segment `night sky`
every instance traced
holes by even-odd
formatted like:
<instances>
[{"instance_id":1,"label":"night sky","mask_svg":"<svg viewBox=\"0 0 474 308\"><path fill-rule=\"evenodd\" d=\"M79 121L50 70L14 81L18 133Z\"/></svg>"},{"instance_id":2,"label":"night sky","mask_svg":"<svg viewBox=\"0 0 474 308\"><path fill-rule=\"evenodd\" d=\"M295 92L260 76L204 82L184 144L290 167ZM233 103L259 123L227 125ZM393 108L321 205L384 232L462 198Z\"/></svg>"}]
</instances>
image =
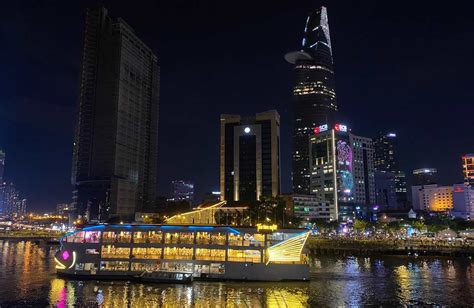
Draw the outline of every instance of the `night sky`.
<instances>
[{"instance_id":1,"label":"night sky","mask_svg":"<svg viewBox=\"0 0 474 308\"><path fill-rule=\"evenodd\" d=\"M161 90L159 134L159 193L164 196L169 192L171 179L186 178L195 180L198 197L208 191L219 190L219 114L224 113L252 114L270 109L277 109L282 117L282 185L285 192L290 190L291 146L291 108L292 66L284 61L283 56L286 52L299 49L307 13L324 3L317 1L234 1L105 1L112 16L121 17L134 28L139 37L157 54L161 68ZM413 168L437 167L442 185L462 181L460 154L474 151L474 77L474 20L471 15L474 5L456 1L451 5L430 1L326 1L335 63L336 87L341 118L357 135L374 136L380 129L398 133L402 169L409 174ZM72 145L77 98L84 12L86 8L95 5L94 1L1 1L0 9L0 148L7 152L5 177L16 184L32 210L50 210L58 202L70 202L72 189L70 183Z\"/></svg>"}]
</instances>

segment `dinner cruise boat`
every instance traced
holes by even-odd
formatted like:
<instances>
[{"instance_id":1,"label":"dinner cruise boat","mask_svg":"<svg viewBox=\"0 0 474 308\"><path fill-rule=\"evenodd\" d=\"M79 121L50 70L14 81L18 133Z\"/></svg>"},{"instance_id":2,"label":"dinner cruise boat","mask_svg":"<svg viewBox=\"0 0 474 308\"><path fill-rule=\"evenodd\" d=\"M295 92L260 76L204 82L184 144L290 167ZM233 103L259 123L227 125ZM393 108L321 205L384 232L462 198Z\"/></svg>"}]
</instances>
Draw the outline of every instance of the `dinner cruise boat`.
<instances>
[{"instance_id":1,"label":"dinner cruise boat","mask_svg":"<svg viewBox=\"0 0 474 308\"><path fill-rule=\"evenodd\" d=\"M190 274L193 279L271 281L298 280L309 280L309 266L303 249L310 232L304 229L291 229L277 230L275 226L242 227L195 225L145 225L123 224L105 224L86 227L67 234L60 240L60 249L55 256L57 274L87 278L130 278L142 276L149 277L161 277L162 273Z\"/></svg>"}]
</instances>

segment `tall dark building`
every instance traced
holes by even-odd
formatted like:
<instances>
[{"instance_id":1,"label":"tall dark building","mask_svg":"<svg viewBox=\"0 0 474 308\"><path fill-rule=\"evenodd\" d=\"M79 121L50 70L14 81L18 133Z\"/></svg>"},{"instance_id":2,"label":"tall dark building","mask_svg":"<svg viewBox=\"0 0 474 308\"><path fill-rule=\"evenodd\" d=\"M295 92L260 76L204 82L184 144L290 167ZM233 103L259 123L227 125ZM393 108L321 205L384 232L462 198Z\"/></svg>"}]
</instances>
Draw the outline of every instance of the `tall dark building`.
<instances>
[{"instance_id":1,"label":"tall dark building","mask_svg":"<svg viewBox=\"0 0 474 308\"><path fill-rule=\"evenodd\" d=\"M172 196L171 200L174 201L186 201L192 204L194 199L194 183L188 180L176 180L172 181Z\"/></svg>"},{"instance_id":2,"label":"tall dark building","mask_svg":"<svg viewBox=\"0 0 474 308\"><path fill-rule=\"evenodd\" d=\"M120 18L112 18L104 7L86 11L82 60L76 127L73 150L72 183L74 187L73 198L73 206L78 214L89 220L103 219L107 216L116 216L126 219L134 216L134 212L147 210L154 203L156 191L157 147L159 91L159 69L156 55L136 35L133 29Z\"/></svg>"},{"instance_id":3,"label":"tall dark building","mask_svg":"<svg viewBox=\"0 0 474 308\"><path fill-rule=\"evenodd\" d=\"M221 115L220 163L220 178L221 200L232 201L251 201L260 200L262 196L269 197L275 197L280 194L280 117L276 109L260 113L253 117L242 117L238 115Z\"/></svg>"},{"instance_id":4,"label":"tall dark building","mask_svg":"<svg viewBox=\"0 0 474 308\"><path fill-rule=\"evenodd\" d=\"M284 57L289 63L294 64L295 76L295 82L293 90L293 104L294 120L292 166L293 192L300 194L309 194L310 188L310 179L308 145L309 137L313 132L315 127L325 124L332 126L336 123L334 119L337 108L332 52L326 7L322 7L308 16L303 37L301 50L288 53Z\"/></svg>"},{"instance_id":5,"label":"tall dark building","mask_svg":"<svg viewBox=\"0 0 474 308\"><path fill-rule=\"evenodd\" d=\"M407 204L407 186L405 173L400 168L397 155L398 148L397 147L397 136L394 132L383 133L381 132L375 139L374 145L375 151L374 167L377 171L377 176L376 187L377 195L383 191L383 196L377 196L378 200L390 200L387 204L380 204L389 209L394 209L394 205L391 200L392 192L385 191L386 189L395 188L396 202L396 207L400 209L405 208ZM382 173L392 173L394 176L388 175ZM395 186L391 184L394 180Z\"/></svg>"}]
</instances>

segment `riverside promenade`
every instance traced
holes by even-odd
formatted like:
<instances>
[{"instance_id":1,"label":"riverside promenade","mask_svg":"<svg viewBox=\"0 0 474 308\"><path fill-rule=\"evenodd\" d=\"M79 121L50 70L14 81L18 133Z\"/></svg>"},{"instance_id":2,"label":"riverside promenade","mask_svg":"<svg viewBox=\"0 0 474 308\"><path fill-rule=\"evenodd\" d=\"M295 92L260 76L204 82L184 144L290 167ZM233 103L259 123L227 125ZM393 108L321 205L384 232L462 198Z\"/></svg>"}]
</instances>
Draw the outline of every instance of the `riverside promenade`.
<instances>
[{"instance_id":1,"label":"riverside promenade","mask_svg":"<svg viewBox=\"0 0 474 308\"><path fill-rule=\"evenodd\" d=\"M372 254L395 255L411 255L444 256L466 256L470 257L474 256L474 241L458 239L451 240L432 238L414 238L408 239L386 238L382 239L372 238L346 238L340 237L326 238L322 238L315 236L311 236L308 240L306 247L311 254Z\"/></svg>"}]
</instances>

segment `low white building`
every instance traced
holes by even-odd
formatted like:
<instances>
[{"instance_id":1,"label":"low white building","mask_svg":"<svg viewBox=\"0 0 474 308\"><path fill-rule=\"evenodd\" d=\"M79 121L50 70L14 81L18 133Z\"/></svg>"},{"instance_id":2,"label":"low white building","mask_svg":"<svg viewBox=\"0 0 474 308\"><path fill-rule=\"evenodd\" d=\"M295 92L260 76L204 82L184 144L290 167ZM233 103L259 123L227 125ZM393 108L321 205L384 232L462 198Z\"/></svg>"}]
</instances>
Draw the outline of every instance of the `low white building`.
<instances>
[{"instance_id":1,"label":"low white building","mask_svg":"<svg viewBox=\"0 0 474 308\"><path fill-rule=\"evenodd\" d=\"M452 195L453 187L451 186L439 186L436 184L426 185L412 186L412 198L413 208L415 211L442 212L447 211L452 209L453 205Z\"/></svg>"},{"instance_id":2,"label":"low white building","mask_svg":"<svg viewBox=\"0 0 474 308\"><path fill-rule=\"evenodd\" d=\"M474 187L467 184L454 184L453 187L452 200L453 198L453 208L451 213L454 217L461 218L467 220L474 220Z\"/></svg>"},{"instance_id":3,"label":"low white building","mask_svg":"<svg viewBox=\"0 0 474 308\"><path fill-rule=\"evenodd\" d=\"M303 219L307 221L314 219L320 219L333 220L338 218L334 214L331 210L332 206L328 203L319 202L318 197L314 195L293 195L292 198L294 214L298 217Z\"/></svg>"}]
</instances>

